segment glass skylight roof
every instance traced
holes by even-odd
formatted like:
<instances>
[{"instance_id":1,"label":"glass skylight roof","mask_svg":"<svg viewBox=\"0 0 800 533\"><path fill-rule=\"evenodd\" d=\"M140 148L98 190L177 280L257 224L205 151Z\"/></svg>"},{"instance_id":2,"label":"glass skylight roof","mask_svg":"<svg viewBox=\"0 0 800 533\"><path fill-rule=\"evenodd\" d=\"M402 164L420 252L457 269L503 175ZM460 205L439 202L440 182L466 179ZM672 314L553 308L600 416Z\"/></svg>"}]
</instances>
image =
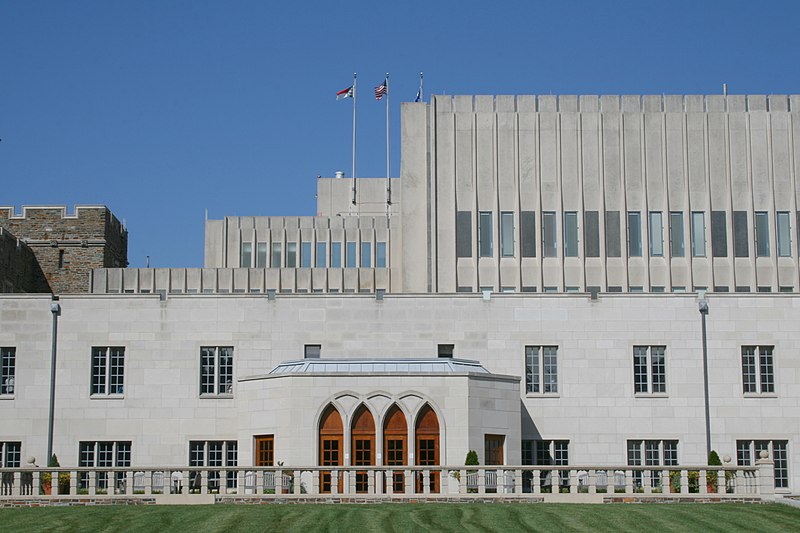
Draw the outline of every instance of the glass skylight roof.
<instances>
[{"instance_id":1,"label":"glass skylight roof","mask_svg":"<svg viewBox=\"0 0 800 533\"><path fill-rule=\"evenodd\" d=\"M336 373L354 374L361 373L369 374L392 373L408 374L453 373L473 373L490 374L478 361L458 359L432 359L349 359L343 360L327 359L308 359L296 361L287 361L280 364L273 369L269 374L296 374L321 373L325 374Z\"/></svg>"}]
</instances>

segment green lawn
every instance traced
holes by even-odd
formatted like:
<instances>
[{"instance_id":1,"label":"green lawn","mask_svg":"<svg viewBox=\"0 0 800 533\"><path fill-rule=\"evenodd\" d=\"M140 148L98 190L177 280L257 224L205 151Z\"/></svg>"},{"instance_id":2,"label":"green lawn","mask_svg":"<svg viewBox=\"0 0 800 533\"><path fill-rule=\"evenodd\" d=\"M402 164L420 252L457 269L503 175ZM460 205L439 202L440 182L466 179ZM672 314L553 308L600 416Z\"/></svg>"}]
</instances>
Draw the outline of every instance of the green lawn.
<instances>
[{"instance_id":1,"label":"green lawn","mask_svg":"<svg viewBox=\"0 0 800 533\"><path fill-rule=\"evenodd\" d=\"M247 531L342 531L350 533L424 531L545 531L549 533L567 531L760 531L798 531L800 527L800 509L778 504L767 505L745 504L616 504L594 505L562 504L476 504L467 504L279 505L149 506L112 506L0 509L0 528L4 531L112 532L133 531L176 531L193 533Z\"/></svg>"}]
</instances>

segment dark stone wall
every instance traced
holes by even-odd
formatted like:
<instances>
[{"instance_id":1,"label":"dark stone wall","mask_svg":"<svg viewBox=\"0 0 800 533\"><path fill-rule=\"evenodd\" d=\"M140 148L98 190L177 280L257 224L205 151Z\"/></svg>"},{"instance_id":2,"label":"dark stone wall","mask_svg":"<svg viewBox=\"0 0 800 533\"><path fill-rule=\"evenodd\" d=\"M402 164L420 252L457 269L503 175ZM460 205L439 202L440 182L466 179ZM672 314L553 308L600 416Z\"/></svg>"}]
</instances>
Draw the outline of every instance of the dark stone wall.
<instances>
[{"instance_id":1,"label":"dark stone wall","mask_svg":"<svg viewBox=\"0 0 800 533\"><path fill-rule=\"evenodd\" d=\"M0 226L0 292L9 293L42 293L51 292L46 278L39 265L33 252L26 244Z\"/></svg>"}]
</instances>

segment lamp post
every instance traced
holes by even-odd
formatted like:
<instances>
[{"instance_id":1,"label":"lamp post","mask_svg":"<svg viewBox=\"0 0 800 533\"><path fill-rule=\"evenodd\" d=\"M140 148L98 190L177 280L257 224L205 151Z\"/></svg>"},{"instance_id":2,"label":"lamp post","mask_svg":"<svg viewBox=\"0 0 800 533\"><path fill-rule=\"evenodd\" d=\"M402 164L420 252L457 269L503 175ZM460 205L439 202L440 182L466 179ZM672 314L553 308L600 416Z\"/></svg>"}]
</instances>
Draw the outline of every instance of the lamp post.
<instances>
[{"instance_id":1,"label":"lamp post","mask_svg":"<svg viewBox=\"0 0 800 533\"><path fill-rule=\"evenodd\" d=\"M709 312L708 302L704 299L698 301L698 309L701 315L702 337L703 360L704 382L704 395L705 417L706 444L707 458L710 454L711 448L710 414L709 401L709 385L708 360L706 317Z\"/></svg>"},{"instance_id":2,"label":"lamp post","mask_svg":"<svg viewBox=\"0 0 800 533\"><path fill-rule=\"evenodd\" d=\"M53 435L54 419L55 397L56 369L57 341L58 316L60 316L61 309L60 305L57 301L57 296L54 296L50 308L52 315L52 338L51 361L50 392L50 397L47 444L47 450L46 465L49 466L53 452Z\"/></svg>"}]
</instances>

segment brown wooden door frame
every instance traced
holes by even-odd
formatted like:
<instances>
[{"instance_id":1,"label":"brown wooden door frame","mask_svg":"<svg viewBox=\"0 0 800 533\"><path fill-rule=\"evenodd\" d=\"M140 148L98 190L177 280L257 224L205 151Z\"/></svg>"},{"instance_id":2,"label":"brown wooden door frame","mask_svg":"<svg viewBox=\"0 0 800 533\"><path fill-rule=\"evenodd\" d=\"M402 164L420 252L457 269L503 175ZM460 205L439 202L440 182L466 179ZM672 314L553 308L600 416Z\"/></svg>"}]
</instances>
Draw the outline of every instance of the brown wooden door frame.
<instances>
[{"instance_id":1,"label":"brown wooden door frame","mask_svg":"<svg viewBox=\"0 0 800 533\"><path fill-rule=\"evenodd\" d=\"M504 453L505 435L495 434L484 434L484 462L486 466L497 465L504 465ZM493 452L497 453L496 457L491 456Z\"/></svg>"},{"instance_id":2,"label":"brown wooden door frame","mask_svg":"<svg viewBox=\"0 0 800 533\"><path fill-rule=\"evenodd\" d=\"M254 437L254 466L274 466L274 435L258 435ZM262 445L264 445L265 449L262 449Z\"/></svg>"}]
</instances>

